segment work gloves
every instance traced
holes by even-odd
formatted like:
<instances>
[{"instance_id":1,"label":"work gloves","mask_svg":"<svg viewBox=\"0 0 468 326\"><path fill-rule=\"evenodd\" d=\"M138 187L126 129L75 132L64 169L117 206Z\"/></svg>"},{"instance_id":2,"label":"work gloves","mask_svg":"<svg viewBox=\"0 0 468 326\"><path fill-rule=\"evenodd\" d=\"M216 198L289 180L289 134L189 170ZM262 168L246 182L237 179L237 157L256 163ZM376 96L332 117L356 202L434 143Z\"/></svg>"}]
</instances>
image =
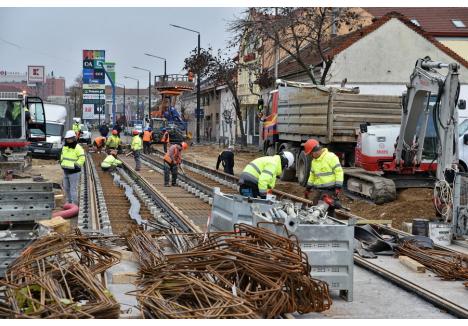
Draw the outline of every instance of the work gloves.
<instances>
[{"instance_id":1,"label":"work gloves","mask_svg":"<svg viewBox=\"0 0 468 326\"><path fill-rule=\"evenodd\" d=\"M342 188L340 187L335 187L335 195L337 196L342 192Z\"/></svg>"}]
</instances>

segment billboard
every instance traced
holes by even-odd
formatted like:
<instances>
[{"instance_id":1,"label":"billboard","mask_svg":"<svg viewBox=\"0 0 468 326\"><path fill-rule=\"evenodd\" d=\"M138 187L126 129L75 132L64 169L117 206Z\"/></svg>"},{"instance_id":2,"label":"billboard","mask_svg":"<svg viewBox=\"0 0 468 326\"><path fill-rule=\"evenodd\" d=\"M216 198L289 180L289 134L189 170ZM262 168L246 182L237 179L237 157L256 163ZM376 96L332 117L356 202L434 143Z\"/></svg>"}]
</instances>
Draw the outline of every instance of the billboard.
<instances>
[{"instance_id":1,"label":"billboard","mask_svg":"<svg viewBox=\"0 0 468 326\"><path fill-rule=\"evenodd\" d=\"M105 60L105 50L83 50L83 66L82 64L83 72L82 80L83 84L83 119L104 119L105 97L105 80L106 76L103 67Z\"/></svg>"},{"instance_id":2,"label":"billboard","mask_svg":"<svg viewBox=\"0 0 468 326\"><path fill-rule=\"evenodd\" d=\"M115 63L113 62L105 62L104 65L107 72L109 76L112 81L112 83L115 83L116 79L115 78Z\"/></svg>"},{"instance_id":3,"label":"billboard","mask_svg":"<svg viewBox=\"0 0 468 326\"><path fill-rule=\"evenodd\" d=\"M44 83L45 81L45 67L43 66L28 66L28 81L27 79L28 84Z\"/></svg>"}]
</instances>

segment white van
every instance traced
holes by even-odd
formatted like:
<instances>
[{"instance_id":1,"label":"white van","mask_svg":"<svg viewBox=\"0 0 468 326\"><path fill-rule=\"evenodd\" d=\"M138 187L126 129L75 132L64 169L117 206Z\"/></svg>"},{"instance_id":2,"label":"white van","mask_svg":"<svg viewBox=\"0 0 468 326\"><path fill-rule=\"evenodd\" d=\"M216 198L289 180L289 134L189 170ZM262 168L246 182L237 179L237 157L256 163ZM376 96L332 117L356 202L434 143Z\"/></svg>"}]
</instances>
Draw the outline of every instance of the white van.
<instances>
[{"instance_id":1,"label":"white van","mask_svg":"<svg viewBox=\"0 0 468 326\"><path fill-rule=\"evenodd\" d=\"M59 158L63 144L63 138L65 130L65 126L67 115L67 108L61 105L49 104L45 103L44 106L46 118L46 128L47 136L45 142L39 142L31 143L29 149L34 156ZM32 135L41 133L40 131L34 129L30 131Z\"/></svg>"}]
</instances>

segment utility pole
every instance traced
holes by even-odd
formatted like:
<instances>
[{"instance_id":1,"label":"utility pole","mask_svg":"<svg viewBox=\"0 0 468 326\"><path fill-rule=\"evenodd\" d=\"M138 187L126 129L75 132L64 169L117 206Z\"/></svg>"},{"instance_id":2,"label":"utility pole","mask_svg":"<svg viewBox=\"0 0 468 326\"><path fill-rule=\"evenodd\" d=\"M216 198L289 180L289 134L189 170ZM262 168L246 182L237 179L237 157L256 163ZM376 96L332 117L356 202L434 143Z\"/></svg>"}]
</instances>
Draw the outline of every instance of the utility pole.
<instances>
[{"instance_id":1,"label":"utility pole","mask_svg":"<svg viewBox=\"0 0 468 326\"><path fill-rule=\"evenodd\" d=\"M278 71L279 53L279 46L278 41L280 40L276 40L275 45L275 64L274 69L275 79L275 83L278 78ZM277 18L278 13L278 9L276 6L275 11L275 18Z\"/></svg>"},{"instance_id":2,"label":"utility pole","mask_svg":"<svg viewBox=\"0 0 468 326\"><path fill-rule=\"evenodd\" d=\"M200 143L200 122L201 118L200 97L200 74L201 73L197 72L197 103L196 116L197 120L196 135L196 139L197 143ZM198 39L197 52L198 58L200 55L200 32L184 27L178 25L170 24L170 26L172 26L176 28L183 29L198 34Z\"/></svg>"},{"instance_id":3,"label":"utility pole","mask_svg":"<svg viewBox=\"0 0 468 326\"><path fill-rule=\"evenodd\" d=\"M149 73L149 80L148 97L149 101L148 108L148 119L150 119L151 113L151 71L148 69L141 68L139 67L135 67L135 66L132 68L141 70L146 71ZM144 118L144 111L143 113L143 120Z\"/></svg>"}]
</instances>

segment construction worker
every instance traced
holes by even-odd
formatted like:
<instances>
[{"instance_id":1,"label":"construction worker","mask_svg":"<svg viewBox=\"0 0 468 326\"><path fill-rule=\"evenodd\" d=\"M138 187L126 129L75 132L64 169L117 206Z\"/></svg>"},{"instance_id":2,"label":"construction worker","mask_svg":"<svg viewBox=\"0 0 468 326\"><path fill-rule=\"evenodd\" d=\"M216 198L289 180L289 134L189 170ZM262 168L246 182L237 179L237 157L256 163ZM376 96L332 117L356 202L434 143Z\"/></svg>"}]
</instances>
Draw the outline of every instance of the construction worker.
<instances>
[{"instance_id":1,"label":"construction worker","mask_svg":"<svg viewBox=\"0 0 468 326\"><path fill-rule=\"evenodd\" d=\"M81 135L81 126L79 118L73 118L74 124L73 122L72 129L75 133L77 137L77 139L79 139Z\"/></svg>"},{"instance_id":2,"label":"construction worker","mask_svg":"<svg viewBox=\"0 0 468 326\"><path fill-rule=\"evenodd\" d=\"M93 142L93 147L94 147L96 152L99 153L101 153L101 151L104 147L106 143L106 138L102 136L97 136Z\"/></svg>"},{"instance_id":3,"label":"construction worker","mask_svg":"<svg viewBox=\"0 0 468 326\"><path fill-rule=\"evenodd\" d=\"M107 139L106 143L106 147L108 151L109 154L110 152L110 150L117 149L115 150L119 150L121 146L121 139L122 138L118 137L118 133L117 130L112 130L112 135Z\"/></svg>"},{"instance_id":4,"label":"construction worker","mask_svg":"<svg viewBox=\"0 0 468 326\"><path fill-rule=\"evenodd\" d=\"M141 151L143 147L143 143L138 130L133 130L132 134L133 134L132 140L131 143L131 150L132 150L135 161L135 169L136 171L140 171L141 164L140 159Z\"/></svg>"},{"instance_id":5,"label":"construction worker","mask_svg":"<svg viewBox=\"0 0 468 326\"><path fill-rule=\"evenodd\" d=\"M143 134L143 152L146 154L150 154L151 148L151 144L153 137L152 127L147 127Z\"/></svg>"},{"instance_id":6,"label":"construction worker","mask_svg":"<svg viewBox=\"0 0 468 326\"><path fill-rule=\"evenodd\" d=\"M312 189L316 189L319 190L317 194L313 199L315 204L325 193L332 195L336 198L343 188L344 173L338 158L334 153L328 151L328 149L322 147L318 141L314 139L309 139L304 145L304 153L307 155L311 155L313 159L311 163L310 173L305 192L304 193L304 197L308 199Z\"/></svg>"},{"instance_id":7,"label":"construction worker","mask_svg":"<svg viewBox=\"0 0 468 326\"><path fill-rule=\"evenodd\" d=\"M101 167L103 171L112 171L116 169L114 168L121 166L122 164L122 162L121 161L117 159L117 152L116 150L112 150L108 156L104 159L101 164Z\"/></svg>"},{"instance_id":8,"label":"construction worker","mask_svg":"<svg viewBox=\"0 0 468 326\"><path fill-rule=\"evenodd\" d=\"M62 150L59 162L64 172L63 186L67 200L67 203L71 203L78 204L78 186L80 178L80 173L85 161L85 154L83 148L79 145L75 131L71 130L68 130L65 135L65 143Z\"/></svg>"},{"instance_id":9,"label":"construction worker","mask_svg":"<svg viewBox=\"0 0 468 326\"><path fill-rule=\"evenodd\" d=\"M176 186L177 177L178 173L178 166L181 164L182 160L181 152L188 149L188 145L185 141L180 144L175 144L170 146L164 157L164 186L169 187L170 172L172 175L172 186Z\"/></svg>"},{"instance_id":10,"label":"construction worker","mask_svg":"<svg viewBox=\"0 0 468 326\"><path fill-rule=\"evenodd\" d=\"M279 177L282 173L284 169L291 167L294 163L294 155L288 151L284 151L277 155L260 157L247 164L240 176L239 181L240 189L239 191L241 195L255 198L259 197L265 199L267 194L275 187L276 177Z\"/></svg>"},{"instance_id":11,"label":"construction worker","mask_svg":"<svg viewBox=\"0 0 468 326\"><path fill-rule=\"evenodd\" d=\"M167 147L170 141L169 133L166 128L163 128L162 131L163 134L161 138L161 141L163 145L163 151L166 152L167 152Z\"/></svg>"},{"instance_id":12,"label":"construction worker","mask_svg":"<svg viewBox=\"0 0 468 326\"><path fill-rule=\"evenodd\" d=\"M216 165L216 170L220 169L219 168L220 163L222 163L224 170L225 173L229 174L234 175L234 170L233 172L234 164L234 151L233 153L234 148L231 144L227 149L223 151L219 154L218 159Z\"/></svg>"}]
</instances>

